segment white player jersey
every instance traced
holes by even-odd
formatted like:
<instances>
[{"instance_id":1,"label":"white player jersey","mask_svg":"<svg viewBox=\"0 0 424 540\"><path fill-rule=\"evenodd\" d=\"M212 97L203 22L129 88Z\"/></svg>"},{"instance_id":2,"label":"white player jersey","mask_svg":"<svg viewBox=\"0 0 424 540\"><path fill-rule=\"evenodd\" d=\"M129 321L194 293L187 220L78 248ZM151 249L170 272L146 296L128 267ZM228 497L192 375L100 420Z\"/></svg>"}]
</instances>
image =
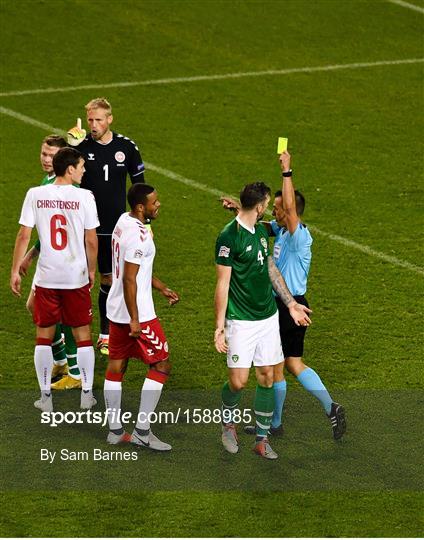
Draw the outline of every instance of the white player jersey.
<instances>
[{"instance_id":1,"label":"white player jersey","mask_svg":"<svg viewBox=\"0 0 424 540\"><path fill-rule=\"evenodd\" d=\"M139 322L144 322L156 318L152 294L152 282L153 264L156 251L151 233L142 222L132 217L127 213L123 213L119 219L112 234L112 284L107 301L107 318L116 323L123 323L127 324L131 321L124 298L123 279L125 261L139 265L139 270L136 277L137 291L137 303Z\"/></svg>"},{"instance_id":2,"label":"white player jersey","mask_svg":"<svg viewBox=\"0 0 424 540\"><path fill-rule=\"evenodd\" d=\"M86 285L89 281L85 244L85 230L98 228L99 224L94 196L90 191L70 185L61 185L52 184L32 188L28 191L23 205L19 223L24 226L31 227L36 226L41 245L41 249L34 282L38 286L46 288L63 289L75 289Z\"/></svg>"}]
</instances>

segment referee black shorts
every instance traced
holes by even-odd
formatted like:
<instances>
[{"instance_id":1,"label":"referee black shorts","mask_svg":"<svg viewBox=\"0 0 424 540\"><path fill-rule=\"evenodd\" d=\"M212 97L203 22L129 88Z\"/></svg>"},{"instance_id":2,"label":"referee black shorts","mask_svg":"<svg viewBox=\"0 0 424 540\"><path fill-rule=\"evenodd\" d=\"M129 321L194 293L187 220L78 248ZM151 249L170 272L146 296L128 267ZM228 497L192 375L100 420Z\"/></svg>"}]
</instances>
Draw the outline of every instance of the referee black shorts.
<instances>
[{"instance_id":1,"label":"referee black shorts","mask_svg":"<svg viewBox=\"0 0 424 540\"><path fill-rule=\"evenodd\" d=\"M304 339L307 328L306 326L297 326L294 322L287 307L283 303L279 297L276 297L276 301L278 309L279 315L280 334L284 356L285 358L290 357L302 357L304 349ZM294 298L298 303L310 307L305 297L303 296L294 296Z\"/></svg>"},{"instance_id":2,"label":"referee black shorts","mask_svg":"<svg viewBox=\"0 0 424 540\"><path fill-rule=\"evenodd\" d=\"M104 274L112 274L112 260L111 235L98 235L98 257L97 255L98 267L99 273Z\"/></svg>"}]
</instances>

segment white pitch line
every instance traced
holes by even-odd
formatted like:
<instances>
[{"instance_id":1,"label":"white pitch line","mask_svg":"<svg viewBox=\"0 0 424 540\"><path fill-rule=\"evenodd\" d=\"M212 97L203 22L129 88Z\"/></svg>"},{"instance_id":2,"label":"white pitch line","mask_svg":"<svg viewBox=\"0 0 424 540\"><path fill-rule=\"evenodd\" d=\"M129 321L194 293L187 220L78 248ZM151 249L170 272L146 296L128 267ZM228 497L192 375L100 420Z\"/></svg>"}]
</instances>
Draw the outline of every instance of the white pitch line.
<instances>
[{"instance_id":1,"label":"white pitch line","mask_svg":"<svg viewBox=\"0 0 424 540\"><path fill-rule=\"evenodd\" d=\"M399 5L400 6L409 9L422 13L424 13L424 8L421 7L414 4L409 3L402 0L387 0L388 2Z\"/></svg>"},{"instance_id":2,"label":"white pitch line","mask_svg":"<svg viewBox=\"0 0 424 540\"><path fill-rule=\"evenodd\" d=\"M62 130L57 128L56 128L32 118L22 114L16 111L0 106L0 111L1 113L14 118L23 122L29 124L47 131L51 131L57 134L63 135L67 133Z\"/></svg>"},{"instance_id":3,"label":"white pitch line","mask_svg":"<svg viewBox=\"0 0 424 540\"><path fill-rule=\"evenodd\" d=\"M311 231L341 244L346 247L349 247L393 265L401 267L419 274L424 275L424 268L421 267L408 262L386 254L373 249L368 246L360 244L352 240L330 233L324 231L314 226L307 225Z\"/></svg>"},{"instance_id":4,"label":"white pitch line","mask_svg":"<svg viewBox=\"0 0 424 540\"><path fill-rule=\"evenodd\" d=\"M221 74L193 76L138 81L116 82L104 84L92 84L68 87L44 88L6 92L1 92L0 97L5 97L53 93L69 92L81 90L87 90L141 86L147 86L173 84L185 82L192 82L235 79L250 77L270 76L279 75L286 75L298 73L308 73L323 72L350 69L354 69L393 65L414 64L424 62L424 58L415 58L413 59L406 59L358 63L329 65L312 67L291 68L259 71L229 73Z\"/></svg>"},{"instance_id":5,"label":"white pitch line","mask_svg":"<svg viewBox=\"0 0 424 540\"><path fill-rule=\"evenodd\" d=\"M357 250L365 254L381 260L395 266L400 267L419 274L424 275L424 270L423 268L408 262L375 250L367 246L334 234L328 233L314 226L309 226L311 231L323 236L344 246L350 248ZM185 177L167 169L160 167L149 162L145 162L146 168L159 174L198 190L220 197L229 194L222 191ZM0 106L0 113L1 113L43 130L65 135L66 132L10 109Z\"/></svg>"}]
</instances>

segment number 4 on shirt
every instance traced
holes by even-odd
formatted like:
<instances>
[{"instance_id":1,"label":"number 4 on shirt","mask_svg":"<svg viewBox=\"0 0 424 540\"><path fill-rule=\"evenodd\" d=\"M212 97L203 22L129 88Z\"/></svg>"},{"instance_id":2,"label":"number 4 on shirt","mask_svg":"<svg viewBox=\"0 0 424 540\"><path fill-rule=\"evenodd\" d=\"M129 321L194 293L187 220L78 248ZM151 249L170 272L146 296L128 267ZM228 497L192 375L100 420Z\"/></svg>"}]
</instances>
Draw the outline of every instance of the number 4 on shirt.
<instances>
[{"instance_id":1,"label":"number 4 on shirt","mask_svg":"<svg viewBox=\"0 0 424 540\"><path fill-rule=\"evenodd\" d=\"M258 251L257 260L260 261L260 264L263 265L264 257L261 251L261 250Z\"/></svg>"}]
</instances>

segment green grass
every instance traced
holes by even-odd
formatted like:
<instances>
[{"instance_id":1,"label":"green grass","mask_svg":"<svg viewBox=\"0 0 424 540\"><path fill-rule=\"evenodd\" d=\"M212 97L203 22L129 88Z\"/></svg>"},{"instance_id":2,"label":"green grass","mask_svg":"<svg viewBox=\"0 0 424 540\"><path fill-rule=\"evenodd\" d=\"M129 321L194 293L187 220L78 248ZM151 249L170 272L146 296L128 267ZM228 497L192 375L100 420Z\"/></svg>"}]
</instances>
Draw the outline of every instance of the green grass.
<instances>
[{"instance_id":1,"label":"green grass","mask_svg":"<svg viewBox=\"0 0 424 540\"><path fill-rule=\"evenodd\" d=\"M396 266L315 232L308 297L315 314L306 339L305 359L317 370L333 395L345 401L350 429L343 445L334 445L318 405L289 377L286 437L277 444L281 457L276 465L258 461L249 451L249 440L243 437L243 451L234 460L221 450L218 429L182 425L160 428L176 449L170 456L140 455L138 462L125 464L59 463L49 468L36 457L41 446L106 449L104 429L40 427L31 403L37 392L32 360L34 332L23 302L12 297L7 282L20 208L27 189L40 181L39 146L45 131L2 114L0 180L2 250L0 264L2 270L0 332L0 379L3 388L23 405L14 410L2 407L6 437L0 448L4 469L1 535L12 536L418 536L424 525L419 523L423 473L419 457L420 394L424 381L422 370L422 273ZM114 107L114 128L137 140L146 161L226 193L236 194L245 183L260 178L279 189L279 171L275 152L277 136L288 136L297 186L304 192L307 202L305 221L319 230L351 240L421 268L423 264L423 124L422 63L359 69L1 97L0 105L64 130L72 124L90 98L106 94ZM7 0L1 4L2 64L0 92L214 74L422 58L423 15L384 1L287 0L283 2L155 1L37 1L16 3ZM145 178L157 187L163 205L154 229L157 248L156 274L181 294L181 303L171 309L156 297L157 310L169 339L174 367L163 400L163 406L219 406L219 389L225 377L225 362L213 348L214 241L229 218L214 196L148 170ZM134 412L145 368L134 361L126 375L124 399ZM96 393L101 395L104 364L99 358L96 368ZM74 407L77 395L57 397L59 408ZM29 292L30 279L26 278L23 297Z\"/></svg>"}]
</instances>

